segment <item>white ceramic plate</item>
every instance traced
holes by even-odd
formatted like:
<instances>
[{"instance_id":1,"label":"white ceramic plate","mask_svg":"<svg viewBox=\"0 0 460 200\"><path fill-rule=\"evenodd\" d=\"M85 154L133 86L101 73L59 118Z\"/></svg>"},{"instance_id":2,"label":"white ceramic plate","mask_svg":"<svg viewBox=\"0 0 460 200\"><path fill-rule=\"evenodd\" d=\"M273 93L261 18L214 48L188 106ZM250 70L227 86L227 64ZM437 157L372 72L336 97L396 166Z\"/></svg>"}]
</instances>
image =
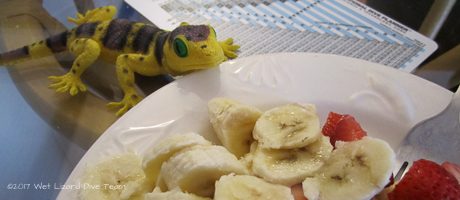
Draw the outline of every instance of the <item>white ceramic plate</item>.
<instances>
[{"instance_id":1,"label":"white ceramic plate","mask_svg":"<svg viewBox=\"0 0 460 200\"><path fill-rule=\"evenodd\" d=\"M407 73L369 62L340 56L302 53L290 53L255 56L227 62L217 68L188 75L156 91L127 113L108 129L87 152L70 175L64 187L78 186L79 179L87 166L93 165L111 156L131 151L141 155L160 138L170 135L191 132L197 132L214 142L218 142L211 129L207 114L207 103L211 98L222 96L232 98L244 103L254 105L262 109L267 109L277 105L293 102L316 104L322 124L330 111L350 114L356 117L368 134L388 141L395 150L412 125L439 112L449 104L452 93L432 83ZM77 189L62 189L57 199L77 199Z\"/></svg>"}]
</instances>

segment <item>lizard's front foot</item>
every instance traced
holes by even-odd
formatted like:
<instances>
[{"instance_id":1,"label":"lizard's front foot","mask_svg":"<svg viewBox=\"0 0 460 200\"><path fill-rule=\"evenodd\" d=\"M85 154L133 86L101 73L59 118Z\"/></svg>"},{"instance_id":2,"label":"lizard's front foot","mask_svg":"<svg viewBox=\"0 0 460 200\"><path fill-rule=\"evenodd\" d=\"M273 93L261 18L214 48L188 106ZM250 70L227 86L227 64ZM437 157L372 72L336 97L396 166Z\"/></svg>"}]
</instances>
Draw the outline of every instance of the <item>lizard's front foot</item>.
<instances>
[{"instance_id":1,"label":"lizard's front foot","mask_svg":"<svg viewBox=\"0 0 460 200\"><path fill-rule=\"evenodd\" d=\"M237 57L236 51L241 47L238 45L234 45L233 43L233 39L231 38L229 38L224 41L220 42L219 43L224 52L224 54L227 58L231 58L232 59Z\"/></svg>"},{"instance_id":2,"label":"lizard's front foot","mask_svg":"<svg viewBox=\"0 0 460 200\"><path fill-rule=\"evenodd\" d=\"M69 91L70 95L75 96L79 91L84 92L87 90L86 86L81 82L80 78L69 72L69 73L66 74L62 76L52 76L48 77L53 83L49 85L49 87L55 89L57 93L58 92L63 93Z\"/></svg>"},{"instance_id":3,"label":"lizard's front foot","mask_svg":"<svg viewBox=\"0 0 460 200\"><path fill-rule=\"evenodd\" d=\"M127 93L129 94L125 94L123 99L119 102L111 102L108 104L107 105L108 108L113 109L118 109L116 116L121 116L134 106L141 101L142 98L134 93Z\"/></svg>"}]
</instances>

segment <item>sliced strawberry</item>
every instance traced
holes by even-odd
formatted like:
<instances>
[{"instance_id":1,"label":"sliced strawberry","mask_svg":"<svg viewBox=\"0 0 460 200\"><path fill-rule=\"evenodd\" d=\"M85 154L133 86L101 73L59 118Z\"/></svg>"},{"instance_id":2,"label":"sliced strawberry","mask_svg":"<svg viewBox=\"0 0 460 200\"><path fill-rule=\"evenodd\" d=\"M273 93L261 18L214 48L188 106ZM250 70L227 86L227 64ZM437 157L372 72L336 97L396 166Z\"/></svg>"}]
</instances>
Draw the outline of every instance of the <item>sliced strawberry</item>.
<instances>
[{"instance_id":1,"label":"sliced strawberry","mask_svg":"<svg viewBox=\"0 0 460 200\"><path fill-rule=\"evenodd\" d=\"M455 178L446 170L440 165L432 161L421 159L422 160L415 161L412 166L402 179L395 187L393 191L388 194L388 199L393 200L460 200L460 186Z\"/></svg>"},{"instance_id":2,"label":"sliced strawberry","mask_svg":"<svg viewBox=\"0 0 460 200\"><path fill-rule=\"evenodd\" d=\"M323 127L322 130L323 135L331 137L332 136L335 134L335 130L338 123L342 120L345 115L342 115L334 112L330 112L326 121L326 122Z\"/></svg>"},{"instance_id":3,"label":"sliced strawberry","mask_svg":"<svg viewBox=\"0 0 460 200\"><path fill-rule=\"evenodd\" d=\"M460 165L458 165L454 163L449 162L445 162L440 165L456 178L458 183L460 183Z\"/></svg>"},{"instance_id":4,"label":"sliced strawberry","mask_svg":"<svg viewBox=\"0 0 460 200\"><path fill-rule=\"evenodd\" d=\"M349 115L347 115L343 117L343 118L337 125L336 129L335 134L333 137L334 142L333 145L335 144L335 141L353 141L358 140L367 135L367 133L362 129L360 125L355 119L355 118Z\"/></svg>"},{"instance_id":5,"label":"sliced strawberry","mask_svg":"<svg viewBox=\"0 0 460 200\"><path fill-rule=\"evenodd\" d=\"M347 114L343 115L332 112L330 112L328 116L327 120L322 130L322 134L330 137L331 144L335 146L335 141L351 141L358 140L367 135L367 133L362 129L360 125L353 116Z\"/></svg>"},{"instance_id":6,"label":"sliced strawberry","mask_svg":"<svg viewBox=\"0 0 460 200\"><path fill-rule=\"evenodd\" d=\"M302 185L300 182L299 184L298 184L291 186L291 192L294 198L294 200L308 200L304 195Z\"/></svg>"}]
</instances>

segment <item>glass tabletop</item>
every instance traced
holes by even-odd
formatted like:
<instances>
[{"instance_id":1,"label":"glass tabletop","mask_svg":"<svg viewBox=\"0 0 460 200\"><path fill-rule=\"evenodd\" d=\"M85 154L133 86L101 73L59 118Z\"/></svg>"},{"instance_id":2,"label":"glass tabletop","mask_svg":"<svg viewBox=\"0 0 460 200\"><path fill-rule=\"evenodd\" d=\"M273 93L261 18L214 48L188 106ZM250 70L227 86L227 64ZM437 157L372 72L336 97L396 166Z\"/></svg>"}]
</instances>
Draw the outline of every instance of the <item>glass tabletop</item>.
<instances>
[{"instance_id":1,"label":"glass tabletop","mask_svg":"<svg viewBox=\"0 0 460 200\"><path fill-rule=\"evenodd\" d=\"M82 79L89 87L89 91L74 97L56 92L48 87L49 83L48 76L64 74L72 64L73 58L69 52L37 60L33 60L6 67L0 66L0 153L2 160L0 164L0 196L10 199L54 199L60 191L53 186L63 184L74 167L94 141L112 124L117 120L113 110L107 109L106 104L110 101L119 101L122 97L122 92L118 85L113 64L98 61L86 71ZM449 5L436 5L434 0L409 1L387 0L361 0L361 2L385 14L415 30L420 30L431 36L439 45L438 50L423 63L414 73L450 89L458 85L459 75L451 63L459 61L460 24L457 20L460 14L460 3L454 1ZM73 24L67 21L68 16L74 17L77 12L83 13L93 8L108 5L115 5L118 9L118 17L149 23L144 17L121 0L78 0L70 1L48 0L25 0L23 1L0 1L0 52L16 49L48 37L73 27ZM154 77L136 77L137 88L147 95L172 81L171 77L163 75ZM435 17L444 13L445 17ZM37 187L43 185L51 187Z\"/></svg>"}]
</instances>

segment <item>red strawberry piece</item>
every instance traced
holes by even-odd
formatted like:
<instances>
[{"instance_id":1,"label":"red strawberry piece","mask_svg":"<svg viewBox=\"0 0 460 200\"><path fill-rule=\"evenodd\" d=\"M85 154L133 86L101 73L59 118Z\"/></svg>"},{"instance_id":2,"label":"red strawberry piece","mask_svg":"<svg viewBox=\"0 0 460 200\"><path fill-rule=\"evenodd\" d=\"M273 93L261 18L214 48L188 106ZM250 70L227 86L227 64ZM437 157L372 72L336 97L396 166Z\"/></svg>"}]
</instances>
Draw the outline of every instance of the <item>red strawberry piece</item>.
<instances>
[{"instance_id":1,"label":"red strawberry piece","mask_svg":"<svg viewBox=\"0 0 460 200\"><path fill-rule=\"evenodd\" d=\"M298 184L291 186L291 192L294 198L294 200L308 200L304 195L302 185L300 182L299 184Z\"/></svg>"},{"instance_id":2,"label":"red strawberry piece","mask_svg":"<svg viewBox=\"0 0 460 200\"><path fill-rule=\"evenodd\" d=\"M328 115L328 117L325 124L322 129L322 131L323 135L331 137L331 136L335 135L335 130L338 123L343 119L344 115L338 114L339 113L330 112Z\"/></svg>"},{"instance_id":3,"label":"red strawberry piece","mask_svg":"<svg viewBox=\"0 0 460 200\"><path fill-rule=\"evenodd\" d=\"M402 179L388 195L389 200L460 200L460 186L454 176L453 176L439 164L428 160L420 159L422 160L415 161L412 166Z\"/></svg>"},{"instance_id":4,"label":"red strawberry piece","mask_svg":"<svg viewBox=\"0 0 460 200\"><path fill-rule=\"evenodd\" d=\"M331 144L335 146L335 141L353 141L358 140L367 135L367 133L362 129L360 125L353 116L347 114L343 115L332 112L330 112L328 116L327 120L322 130L322 134L330 137Z\"/></svg>"},{"instance_id":5,"label":"red strawberry piece","mask_svg":"<svg viewBox=\"0 0 460 200\"><path fill-rule=\"evenodd\" d=\"M367 133L362 129L360 125L355 119L355 118L349 115L345 115L342 120L338 123L336 127L335 134L333 137L334 141L333 146L335 143L335 141L353 141L358 140L367 135Z\"/></svg>"},{"instance_id":6,"label":"red strawberry piece","mask_svg":"<svg viewBox=\"0 0 460 200\"><path fill-rule=\"evenodd\" d=\"M449 162L445 162L440 165L455 177L460 184L460 165L458 165L454 163Z\"/></svg>"}]
</instances>

